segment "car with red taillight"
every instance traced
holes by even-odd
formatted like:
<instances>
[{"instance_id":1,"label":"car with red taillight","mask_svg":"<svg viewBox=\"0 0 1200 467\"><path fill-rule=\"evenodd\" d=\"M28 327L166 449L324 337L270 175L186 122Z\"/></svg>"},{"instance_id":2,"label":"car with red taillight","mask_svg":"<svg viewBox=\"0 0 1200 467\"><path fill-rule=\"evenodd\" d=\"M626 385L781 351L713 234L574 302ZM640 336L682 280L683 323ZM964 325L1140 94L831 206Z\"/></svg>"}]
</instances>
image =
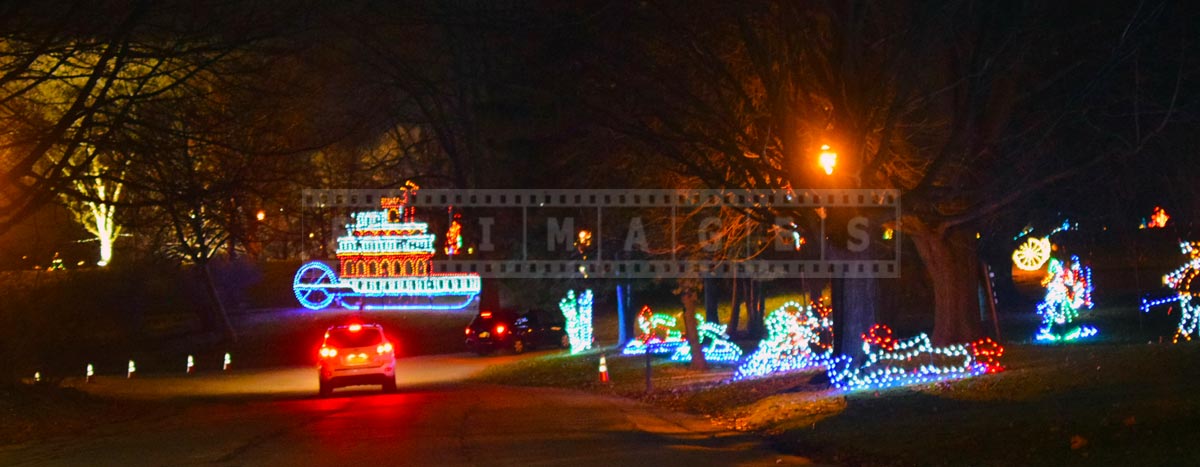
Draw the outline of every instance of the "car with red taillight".
<instances>
[{"instance_id":1,"label":"car with red taillight","mask_svg":"<svg viewBox=\"0 0 1200 467\"><path fill-rule=\"evenodd\" d=\"M328 329L318 353L319 388L321 395L328 395L338 387L358 385L381 385L385 392L393 392L396 388L395 373L396 360L394 343L387 338L381 325L373 324L352 323L345 325L335 326Z\"/></svg>"},{"instance_id":2,"label":"car with red taillight","mask_svg":"<svg viewBox=\"0 0 1200 467\"><path fill-rule=\"evenodd\" d=\"M496 311L482 310L475 316L465 329L465 342L468 349L482 355L501 349L508 349L516 353L521 353L528 349L543 346L568 347L569 341L562 316L535 309L521 311L502 309Z\"/></svg>"}]
</instances>

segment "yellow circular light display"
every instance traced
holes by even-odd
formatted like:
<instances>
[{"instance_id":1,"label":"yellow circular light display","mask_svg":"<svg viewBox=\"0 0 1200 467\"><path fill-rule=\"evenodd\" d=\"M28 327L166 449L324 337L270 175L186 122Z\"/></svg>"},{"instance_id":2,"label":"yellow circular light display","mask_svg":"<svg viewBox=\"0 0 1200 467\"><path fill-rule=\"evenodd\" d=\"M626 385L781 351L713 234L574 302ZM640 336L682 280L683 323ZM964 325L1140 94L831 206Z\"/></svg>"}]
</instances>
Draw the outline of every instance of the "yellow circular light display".
<instances>
[{"instance_id":1,"label":"yellow circular light display","mask_svg":"<svg viewBox=\"0 0 1200 467\"><path fill-rule=\"evenodd\" d=\"M1050 257L1051 249L1051 244L1048 237L1043 237L1039 238L1029 237L1026 241L1019 246L1014 252L1012 258L1017 267L1023 270L1030 271L1039 270L1047 262Z\"/></svg>"}]
</instances>

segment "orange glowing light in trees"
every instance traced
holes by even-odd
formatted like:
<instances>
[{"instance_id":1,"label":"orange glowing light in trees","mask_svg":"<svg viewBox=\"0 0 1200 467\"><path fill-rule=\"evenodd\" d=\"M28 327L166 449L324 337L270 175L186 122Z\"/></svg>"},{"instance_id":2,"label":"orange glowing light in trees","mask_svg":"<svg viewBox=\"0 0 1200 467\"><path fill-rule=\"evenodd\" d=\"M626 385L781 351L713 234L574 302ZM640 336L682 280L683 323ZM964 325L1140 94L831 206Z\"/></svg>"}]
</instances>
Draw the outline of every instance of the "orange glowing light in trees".
<instances>
[{"instance_id":1,"label":"orange glowing light in trees","mask_svg":"<svg viewBox=\"0 0 1200 467\"><path fill-rule=\"evenodd\" d=\"M819 155L819 164L823 169L827 175L831 175L837 163L837 153L831 150L830 145L822 145L820 154Z\"/></svg>"},{"instance_id":2,"label":"orange glowing light in trees","mask_svg":"<svg viewBox=\"0 0 1200 467\"><path fill-rule=\"evenodd\" d=\"M1147 225L1148 228L1163 228L1170 218L1163 208L1156 206L1151 216L1150 221Z\"/></svg>"},{"instance_id":3,"label":"orange glowing light in trees","mask_svg":"<svg viewBox=\"0 0 1200 467\"><path fill-rule=\"evenodd\" d=\"M462 237L461 232L462 226L457 220L453 220L450 225L446 234L446 243L444 249L445 253L450 256L458 254L462 246Z\"/></svg>"},{"instance_id":4,"label":"orange glowing light in trees","mask_svg":"<svg viewBox=\"0 0 1200 467\"><path fill-rule=\"evenodd\" d=\"M588 230L584 229L577 232L577 239L574 245L579 253L584 256L582 257L587 260L586 251L592 244L592 233Z\"/></svg>"},{"instance_id":5,"label":"orange glowing light in trees","mask_svg":"<svg viewBox=\"0 0 1200 467\"><path fill-rule=\"evenodd\" d=\"M258 210L256 214L256 219L261 222L265 219L265 211L263 210Z\"/></svg>"}]
</instances>

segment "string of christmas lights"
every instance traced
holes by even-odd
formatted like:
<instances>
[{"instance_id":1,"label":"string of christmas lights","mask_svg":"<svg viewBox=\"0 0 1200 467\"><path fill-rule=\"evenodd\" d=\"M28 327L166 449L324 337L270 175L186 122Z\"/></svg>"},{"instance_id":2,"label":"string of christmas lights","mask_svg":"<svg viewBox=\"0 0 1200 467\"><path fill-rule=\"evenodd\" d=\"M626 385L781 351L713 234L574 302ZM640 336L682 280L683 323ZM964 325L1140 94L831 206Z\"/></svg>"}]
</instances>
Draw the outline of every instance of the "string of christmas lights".
<instances>
[{"instance_id":1,"label":"string of christmas lights","mask_svg":"<svg viewBox=\"0 0 1200 467\"><path fill-rule=\"evenodd\" d=\"M627 343L622 351L622 355L642 355L648 351L652 354L673 354L680 345L686 344L681 330L676 329L677 319L673 316L660 313L654 313L649 306L643 306L637 317L638 335Z\"/></svg>"},{"instance_id":2,"label":"string of christmas lights","mask_svg":"<svg viewBox=\"0 0 1200 467\"><path fill-rule=\"evenodd\" d=\"M743 352L741 348L731 341L730 336L726 333L727 325L704 321L703 315L697 314L699 341L706 361L721 362L735 362L740 360ZM690 345L685 341L682 345L677 346L670 358L673 361L690 362L692 358Z\"/></svg>"},{"instance_id":3,"label":"string of christmas lights","mask_svg":"<svg viewBox=\"0 0 1200 467\"><path fill-rule=\"evenodd\" d=\"M767 337L760 342L758 348L736 371L733 380L743 380L782 372L803 370L827 365L832 354L832 329L831 310L820 301L808 306L804 306L794 301L788 301L768 315L765 322L768 332Z\"/></svg>"},{"instance_id":4,"label":"string of christmas lights","mask_svg":"<svg viewBox=\"0 0 1200 467\"><path fill-rule=\"evenodd\" d=\"M915 384L922 384L999 372L1004 370L999 361L1004 351L1003 347L988 337L969 344L959 344L942 347L934 347L926 333L904 340L895 339L890 328L884 325L877 324L862 336L865 360L858 364L849 356L838 357L829 365L827 373L831 382L840 390L849 392L865 389L878 389Z\"/></svg>"},{"instance_id":5,"label":"string of christmas lights","mask_svg":"<svg viewBox=\"0 0 1200 467\"><path fill-rule=\"evenodd\" d=\"M1048 274L1042 283L1046 288L1045 300L1038 305L1037 311L1042 318L1042 324L1035 337L1039 341L1067 341L1094 336L1099 332L1096 328L1088 325L1079 325L1073 324L1081 309L1090 309L1093 305L1091 298L1092 290L1091 271L1090 267L1082 266L1077 256L1072 256L1069 265L1053 258L1049 261Z\"/></svg>"},{"instance_id":6,"label":"string of christmas lights","mask_svg":"<svg viewBox=\"0 0 1200 467\"><path fill-rule=\"evenodd\" d=\"M592 318L593 300L593 292L588 288L576 297L575 290L568 290L566 297L560 301L559 306L564 316L572 354L582 352L591 348L593 343L593 322Z\"/></svg>"},{"instance_id":7,"label":"string of christmas lights","mask_svg":"<svg viewBox=\"0 0 1200 467\"><path fill-rule=\"evenodd\" d=\"M478 274L434 274L432 264L435 236L427 233L428 223L414 221L412 208L405 205L408 195L417 188L413 184L403 197L381 198L382 210L357 213L353 214L354 223L346 226L347 234L337 238L338 272L319 261L308 262L297 271L293 281L294 294L301 305L312 310L324 309L334 303L349 309L421 309L444 310L460 309L469 305L479 293L482 283ZM452 256L461 246L460 225L453 222L445 251ZM428 298L428 300L404 300L415 297Z\"/></svg>"},{"instance_id":8,"label":"string of christmas lights","mask_svg":"<svg viewBox=\"0 0 1200 467\"><path fill-rule=\"evenodd\" d=\"M1186 341L1190 341L1193 335L1200 331L1200 308L1191 300L1194 298L1190 287L1192 282L1200 273L1200 242L1180 242L1182 254L1188 255L1188 262L1163 277L1164 284L1175 289L1177 294L1176 300L1180 303L1181 312L1180 319L1173 341L1178 342L1181 337Z\"/></svg>"}]
</instances>

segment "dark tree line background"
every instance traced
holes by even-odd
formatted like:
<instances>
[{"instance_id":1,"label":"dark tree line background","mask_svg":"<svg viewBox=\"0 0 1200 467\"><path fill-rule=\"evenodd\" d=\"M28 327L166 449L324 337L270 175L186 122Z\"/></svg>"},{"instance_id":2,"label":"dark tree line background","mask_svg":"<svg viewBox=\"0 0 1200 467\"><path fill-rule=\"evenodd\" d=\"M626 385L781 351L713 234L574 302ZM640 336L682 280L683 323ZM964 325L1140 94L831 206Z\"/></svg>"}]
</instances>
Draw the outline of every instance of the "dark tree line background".
<instances>
[{"instance_id":1,"label":"dark tree line background","mask_svg":"<svg viewBox=\"0 0 1200 467\"><path fill-rule=\"evenodd\" d=\"M296 201L304 188L396 188L411 180L427 188L893 188L902 192L902 218L872 218L872 224L894 228L919 256L926 275L914 278L933 291L934 340L943 344L977 338L980 257L1005 257L1011 235L1032 219L1049 219L1061 212L1117 224L1163 203L1185 226L1200 213L1196 190L1197 18L1195 7L1171 2L985 2L958 0L923 2L561 2L465 1L220 2L202 6L169 2L6 2L0 11L0 239L43 209L65 200L105 202L76 184L96 179L124 186L116 221L136 237L118 242L118 256L147 255L200 265L212 291L210 260L245 255L260 259L323 256L328 233L311 231L327 219L303 219ZM872 324L888 285L873 280L846 280L833 283L843 336L850 340ZM819 213L750 210L725 213L730 239L767 229L776 216L792 216L806 233L820 223ZM815 160L822 144L834 146L840 157L834 175L823 174ZM748 253L686 246L685 254L734 260ZM214 289L211 321L231 339L234 335ZM843 250L844 233L832 233L830 255L851 259L860 254ZM700 279L681 282L681 295L695 307ZM761 302L760 286L740 286L747 303ZM834 212L829 222L843 224L854 212Z\"/></svg>"}]
</instances>

